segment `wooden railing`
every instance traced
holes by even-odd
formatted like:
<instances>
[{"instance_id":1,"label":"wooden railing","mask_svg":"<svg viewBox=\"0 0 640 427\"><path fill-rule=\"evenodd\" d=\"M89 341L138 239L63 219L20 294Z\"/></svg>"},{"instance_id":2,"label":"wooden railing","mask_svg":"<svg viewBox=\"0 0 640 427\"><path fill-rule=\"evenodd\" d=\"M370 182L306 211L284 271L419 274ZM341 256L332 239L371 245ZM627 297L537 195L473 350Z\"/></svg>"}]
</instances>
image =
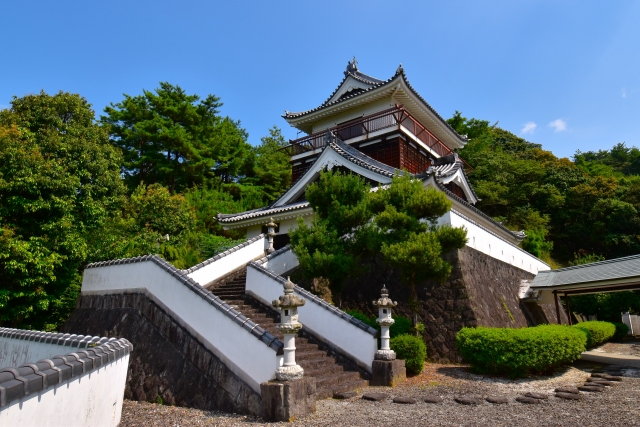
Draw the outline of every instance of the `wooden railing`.
<instances>
[{"instance_id":1,"label":"wooden railing","mask_svg":"<svg viewBox=\"0 0 640 427\"><path fill-rule=\"evenodd\" d=\"M339 125L305 137L290 141L290 145L284 148L292 156L323 147L328 143L326 136L329 131L343 141L357 137L369 135L374 132L389 128L395 128L400 129L400 125L405 128L440 157L452 154L452 150L443 143L406 110L400 104L395 107Z\"/></svg>"}]
</instances>

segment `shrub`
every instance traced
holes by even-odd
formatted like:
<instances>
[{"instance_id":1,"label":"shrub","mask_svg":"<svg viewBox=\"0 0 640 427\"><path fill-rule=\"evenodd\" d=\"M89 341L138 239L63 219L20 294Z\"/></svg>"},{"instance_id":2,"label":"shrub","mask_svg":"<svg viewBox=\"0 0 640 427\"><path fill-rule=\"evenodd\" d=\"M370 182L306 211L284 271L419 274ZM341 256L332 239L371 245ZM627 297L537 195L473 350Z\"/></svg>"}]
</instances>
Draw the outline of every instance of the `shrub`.
<instances>
[{"instance_id":1,"label":"shrub","mask_svg":"<svg viewBox=\"0 0 640 427\"><path fill-rule=\"evenodd\" d=\"M423 370L427 352L426 346L422 339L414 336L405 334L394 337L390 341L390 348L396 352L397 358L405 360L405 364L408 374L418 374Z\"/></svg>"},{"instance_id":2,"label":"shrub","mask_svg":"<svg viewBox=\"0 0 640 427\"><path fill-rule=\"evenodd\" d=\"M410 319L406 317L399 315L395 315L397 316L392 316L395 322L390 328L390 336L395 337L411 333L412 327L412 323Z\"/></svg>"},{"instance_id":3,"label":"shrub","mask_svg":"<svg viewBox=\"0 0 640 427\"><path fill-rule=\"evenodd\" d=\"M372 316L369 316L357 310L346 310L345 312L350 315L368 325L376 329L379 329L379 325L376 322L376 317Z\"/></svg>"},{"instance_id":4,"label":"shrub","mask_svg":"<svg viewBox=\"0 0 640 427\"><path fill-rule=\"evenodd\" d=\"M613 338L616 332L616 328L613 323L601 321L589 321L576 324L574 327L587 333L587 346L588 348L600 345Z\"/></svg>"},{"instance_id":5,"label":"shrub","mask_svg":"<svg viewBox=\"0 0 640 427\"><path fill-rule=\"evenodd\" d=\"M613 322L613 326L614 325L616 329L615 333L613 337L613 340L617 341L621 340L627 335L629 331L629 327L624 323L618 322Z\"/></svg>"},{"instance_id":6,"label":"shrub","mask_svg":"<svg viewBox=\"0 0 640 427\"><path fill-rule=\"evenodd\" d=\"M412 329L412 323L410 319L406 317L399 315L394 315L393 318L395 322L390 328L390 336L393 337L410 333ZM376 321L377 317L375 316L369 316L357 310L346 310L345 312L350 315L368 325L374 328L379 330L380 328Z\"/></svg>"},{"instance_id":7,"label":"shrub","mask_svg":"<svg viewBox=\"0 0 640 427\"><path fill-rule=\"evenodd\" d=\"M571 327L562 325L542 325L535 327L515 329L509 328L489 328L485 327L471 328L464 328L457 334L456 341L459 352L465 361L471 364L474 371L482 373L505 375L512 377L518 377L533 373L549 373L556 367L575 361L585 349L587 339L585 334L581 331Z\"/></svg>"}]
</instances>

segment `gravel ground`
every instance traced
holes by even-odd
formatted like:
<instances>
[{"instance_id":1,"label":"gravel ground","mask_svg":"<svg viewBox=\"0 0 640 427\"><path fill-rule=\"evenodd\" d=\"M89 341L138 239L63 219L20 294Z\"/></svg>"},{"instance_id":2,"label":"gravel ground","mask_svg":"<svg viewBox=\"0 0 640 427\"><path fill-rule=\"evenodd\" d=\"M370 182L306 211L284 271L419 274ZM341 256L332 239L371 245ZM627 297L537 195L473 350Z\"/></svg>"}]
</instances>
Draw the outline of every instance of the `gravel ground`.
<instances>
[{"instance_id":1,"label":"gravel ground","mask_svg":"<svg viewBox=\"0 0 640 427\"><path fill-rule=\"evenodd\" d=\"M578 362L572 366L561 370L553 376L516 380L475 375L469 372L466 367L458 365L427 364L423 373L394 388L370 387L359 391L356 397L346 400L329 399L318 401L316 413L288 425L315 426L383 426L388 427L421 425L432 426L640 426L640 370L626 369L622 371L623 380L608 388L602 393L582 393L581 401L568 401L553 397L553 391L556 387L581 385L593 370L599 371L608 367L590 363ZM284 423L266 423L258 418L218 412L211 412L152 404L144 402L125 401L122 419L120 426L259 426L284 425ZM505 396L510 401L506 404L496 405L485 402L476 406L461 405L455 402L454 397L469 396L483 399L489 396ZM527 392L549 394L549 399L539 404L522 404L515 401L517 397ZM388 394L390 398L380 402L362 400L362 393L380 392ZM418 404L396 404L391 401L397 396L417 398ZM440 404L427 404L421 400L428 395L439 395L444 401Z\"/></svg>"},{"instance_id":2,"label":"gravel ground","mask_svg":"<svg viewBox=\"0 0 640 427\"><path fill-rule=\"evenodd\" d=\"M611 342L607 343L600 347L593 350L599 352L613 353L625 355L629 355L640 356L640 340L636 339L628 339L623 342Z\"/></svg>"}]
</instances>

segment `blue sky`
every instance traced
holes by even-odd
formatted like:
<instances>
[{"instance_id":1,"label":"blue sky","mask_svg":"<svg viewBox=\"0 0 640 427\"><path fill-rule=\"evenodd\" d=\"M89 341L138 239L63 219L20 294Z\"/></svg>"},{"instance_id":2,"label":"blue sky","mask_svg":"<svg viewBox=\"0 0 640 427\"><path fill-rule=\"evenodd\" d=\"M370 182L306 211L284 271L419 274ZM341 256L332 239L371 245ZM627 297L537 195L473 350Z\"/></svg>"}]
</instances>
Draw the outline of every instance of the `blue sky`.
<instances>
[{"instance_id":1,"label":"blue sky","mask_svg":"<svg viewBox=\"0 0 640 427\"><path fill-rule=\"evenodd\" d=\"M640 147L640 2L622 1L415 1L333 1L311 2L256 1L215 2L209 1L137 1L87 2L16 1L0 4L0 35L3 42L0 65L0 106L7 107L13 95L63 90L83 94L100 114L107 103L121 101L123 92L134 96L167 80L203 97L212 92L224 101L222 113L242 122L255 145L273 124L280 127L289 139L297 135L280 116L285 110L300 111L319 105L339 83L348 60L356 55L361 71L386 80L401 62L412 84L444 118L459 110L465 115L491 121L560 155L570 157L577 150L607 149L619 141Z\"/></svg>"}]
</instances>

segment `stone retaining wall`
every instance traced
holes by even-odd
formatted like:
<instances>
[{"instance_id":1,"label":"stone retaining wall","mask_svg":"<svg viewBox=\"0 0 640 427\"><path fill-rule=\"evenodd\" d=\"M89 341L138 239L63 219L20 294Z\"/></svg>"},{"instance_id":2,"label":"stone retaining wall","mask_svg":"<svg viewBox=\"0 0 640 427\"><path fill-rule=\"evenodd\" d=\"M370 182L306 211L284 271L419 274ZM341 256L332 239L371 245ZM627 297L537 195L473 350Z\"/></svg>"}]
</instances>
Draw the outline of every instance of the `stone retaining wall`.
<instances>
[{"instance_id":1,"label":"stone retaining wall","mask_svg":"<svg viewBox=\"0 0 640 427\"><path fill-rule=\"evenodd\" d=\"M261 396L233 373L195 337L190 334L156 304L143 294L86 295L79 298L76 308L61 330L94 335L123 337L134 343L136 349L130 360L125 392L126 399L145 401L162 401L167 404L210 410L218 409L230 412L263 415L263 406Z\"/></svg>"},{"instance_id":2,"label":"stone retaining wall","mask_svg":"<svg viewBox=\"0 0 640 427\"><path fill-rule=\"evenodd\" d=\"M534 275L467 246L446 256L447 261L452 264L453 270L449 280L443 284L431 282L419 284L417 288L420 303L418 320L424 323L426 328L424 337L428 350L428 356L431 360L440 362L461 361L455 346L455 336L463 326L516 327L530 326L542 323L556 323L555 308L551 305L524 304L517 298L521 280L531 280ZM400 302L395 312L408 317L412 316L407 303L409 296L408 289L400 283L399 274L388 267L380 256L362 266L363 274L355 279L347 279L344 284L342 298L342 309L356 309L376 316L371 301L378 298L382 284L386 284L392 299ZM567 318L561 310L562 322L567 324Z\"/></svg>"}]
</instances>

